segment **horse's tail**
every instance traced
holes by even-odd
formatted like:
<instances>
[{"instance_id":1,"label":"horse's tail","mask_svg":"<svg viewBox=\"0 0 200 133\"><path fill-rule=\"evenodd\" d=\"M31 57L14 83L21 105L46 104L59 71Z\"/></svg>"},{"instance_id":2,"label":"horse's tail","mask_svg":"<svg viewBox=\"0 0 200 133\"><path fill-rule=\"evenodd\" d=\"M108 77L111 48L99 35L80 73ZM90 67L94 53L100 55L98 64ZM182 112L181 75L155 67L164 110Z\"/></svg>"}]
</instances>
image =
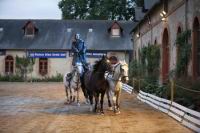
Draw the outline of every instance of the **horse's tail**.
<instances>
[{"instance_id":1,"label":"horse's tail","mask_svg":"<svg viewBox=\"0 0 200 133\"><path fill-rule=\"evenodd\" d=\"M84 79L85 77L85 71L82 76L80 78L81 83L81 87L85 97L87 98L87 92L84 80L86 79Z\"/></svg>"}]
</instances>

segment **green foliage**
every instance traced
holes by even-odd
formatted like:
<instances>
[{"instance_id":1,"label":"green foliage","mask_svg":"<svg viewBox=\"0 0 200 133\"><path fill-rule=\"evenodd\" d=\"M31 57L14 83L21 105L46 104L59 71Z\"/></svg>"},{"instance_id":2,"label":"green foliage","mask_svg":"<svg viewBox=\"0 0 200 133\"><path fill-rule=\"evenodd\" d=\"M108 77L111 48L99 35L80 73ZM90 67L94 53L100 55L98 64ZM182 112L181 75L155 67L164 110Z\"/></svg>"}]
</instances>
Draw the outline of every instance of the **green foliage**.
<instances>
[{"instance_id":1,"label":"green foliage","mask_svg":"<svg viewBox=\"0 0 200 133\"><path fill-rule=\"evenodd\" d=\"M153 75L155 78L156 74L158 77L159 71L160 55L160 49L158 45L150 45L141 49L141 62L146 68L148 75Z\"/></svg>"},{"instance_id":2,"label":"green foliage","mask_svg":"<svg viewBox=\"0 0 200 133\"><path fill-rule=\"evenodd\" d=\"M200 96L199 98L200 93L192 92L184 89L180 87L181 86L188 89L193 90L200 91L200 81L199 79L194 81L190 80L192 79L188 77L182 77L178 79L176 79L176 83L178 86L176 86L175 93L175 97L174 95L175 101L176 102L180 104L195 110L200 111Z\"/></svg>"},{"instance_id":3,"label":"green foliage","mask_svg":"<svg viewBox=\"0 0 200 133\"><path fill-rule=\"evenodd\" d=\"M177 73L176 71L178 77L185 75L186 77L187 73L187 67L190 59L191 51L191 44L188 43L188 40L191 36L191 32L192 31L188 30L186 31L185 31L179 34L177 38L176 42L178 49L177 60L178 58L177 63L176 69Z\"/></svg>"},{"instance_id":4,"label":"green foliage","mask_svg":"<svg viewBox=\"0 0 200 133\"><path fill-rule=\"evenodd\" d=\"M57 75L50 77L46 77L42 79L40 78L33 78L28 80L28 82L62 82L63 80L63 75L59 73ZM24 78L18 75L6 75L4 76L0 75L0 81L9 82L23 82L27 80L23 79Z\"/></svg>"},{"instance_id":5,"label":"green foliage","mask_svg":"<svg viewBox=\"0 0 200 133\"><path fill-rule=\"evenodd\" d=\"M167 97L167 87L158 85L159 72L160 54L160 49L158 45L150 45L147 47L145 47L141 49L140 54L140 61L133 60L130 64L129 73L130 79L135 78L133 85L136 90L139 89L139 84L140 84L140 89L144 90L146 92L156 94L156 95L164 97L164 96ZM139 83L139 79L140 79L140 83Z\"/></svg>"},{"instance_id":6,"label":"green foliage","mask_svg":"<svg viewBox=\"0 0 200 133\"><path fill-rule=\"evenodd\" d=\"M59 73L57 73L57 75L50 77L46 77L42 79L38 78L32 78L32 81L30 82L62 82L63 80L63 75Z\"/></svg>"},{"instance_id":7,"label":"green foliage","mask_svg":"<svg viewBox=\"0 0 200 133\"><path fill-rule=\"evenodd\" d=\"M23 82L23 78L21 76L17 75L6 75L4 76L0 75L0 81L3 81L8 82L6 81L13 82Z\"/></svg>"},{"instance_id":8,"label":"green foliage","mask_svg":"<svg viewBox=\"0 0 200 133\"><path fill-rule=\"evenodd\" d=\"M129 73L129 77L133 78L131 77L139 78L137 77L142 77L143 74L145 69L143 65L138 61L137 60L133 60L130 62Z\"/></svg>"},{"instance_id":9,"label":"green foliage","mask_svg":"<svg viewBox=\"0 0 200 133\"><path fill-rule=\"evenodd\" d=\"M135 0L61 0L58 5L62 12L62 18L65 19L85 19L100 20L98 19L107 20L128 20L133 19L134 14Z\"/></svg>"},{"instance_id":10,"label":"green foliage","mask_svg":"<svg viewBox=\"0 0 200 133\"><path fill-rule=\"evenodd\" d=\"M35 63L35 59L31 58L24 57L20 57L16 56L16 73L20 75L22 78L26 79L28 73L31 73L33 70L33 66Z\"/></svg>"}]
</instances>

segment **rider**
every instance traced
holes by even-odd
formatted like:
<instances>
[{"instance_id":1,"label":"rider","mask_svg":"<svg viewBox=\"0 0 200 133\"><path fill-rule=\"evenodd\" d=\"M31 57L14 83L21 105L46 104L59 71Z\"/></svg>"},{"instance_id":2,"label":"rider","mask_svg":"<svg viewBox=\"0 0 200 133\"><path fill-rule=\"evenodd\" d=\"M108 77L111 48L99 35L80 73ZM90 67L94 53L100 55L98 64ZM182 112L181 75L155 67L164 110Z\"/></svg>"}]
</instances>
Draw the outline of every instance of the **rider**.
<instances>
[{"instance_id":1,"label":"rider","mask_svg":"<svg viewBox=\"0 0 200 133\"><path fill-rule=\"evenodd\" d=\"M72 65L75 66L79 67L79 70L83 68L83 71L81 71L80 76L81 83L81 87L83 91L84 95L87 98L88 97L87 94L84 84L84 72L88 71L89 69L89 65L86 60L86 47L84 41L80 38L80 34L75 34L74 40L72 42L72 52L74 53L73 58Z\"/></svg>"},{"instance_id":2,"label":"rider","mask_svg":"<svg viewBox=\"0 0 200 133\"><path fill-rule=\"evenodd\" d=\"M82 64L83 66L84 71L87 71L88 67L87 68L86 53L86 47L84 42L81 38L80 40L80 34L75 34L75 38L72 42L72 52L74 53L73 58L72 65L74 66L78 66L76 65Z\"/></svg>"}]
</instances>

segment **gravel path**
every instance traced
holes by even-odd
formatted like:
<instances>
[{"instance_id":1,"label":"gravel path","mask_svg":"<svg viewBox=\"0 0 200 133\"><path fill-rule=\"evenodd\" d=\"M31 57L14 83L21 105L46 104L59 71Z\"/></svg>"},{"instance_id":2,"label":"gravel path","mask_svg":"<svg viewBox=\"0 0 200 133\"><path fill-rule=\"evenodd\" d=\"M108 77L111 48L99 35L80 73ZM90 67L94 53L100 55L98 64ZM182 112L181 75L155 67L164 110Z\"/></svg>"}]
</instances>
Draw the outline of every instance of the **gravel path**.
<instances>
[{"instance_id":1,"label":"gravel path","mask_svg":"<svg viewBox=\"0 0 200 133\"><path fill-rule=\"evenodd\" d=\"M130 95L125 92L122 93L121 102L121 115L116 115L112 112L107 110L107 101L105 98L105 115L99 115L89 112L89 106L83 103L84 99L81 95L81 106L79 107L75 105L77 104L67 105L64 104L65 100L65 93L64 88L62 83L12 83L0 82L0 133L24 133L29 132L38 133L42 132L55 133L171 133L188 133L192 131L184 127L173 119L166 115L141 102L137 100L136 95Z\"/></svg>"}]
</instances>

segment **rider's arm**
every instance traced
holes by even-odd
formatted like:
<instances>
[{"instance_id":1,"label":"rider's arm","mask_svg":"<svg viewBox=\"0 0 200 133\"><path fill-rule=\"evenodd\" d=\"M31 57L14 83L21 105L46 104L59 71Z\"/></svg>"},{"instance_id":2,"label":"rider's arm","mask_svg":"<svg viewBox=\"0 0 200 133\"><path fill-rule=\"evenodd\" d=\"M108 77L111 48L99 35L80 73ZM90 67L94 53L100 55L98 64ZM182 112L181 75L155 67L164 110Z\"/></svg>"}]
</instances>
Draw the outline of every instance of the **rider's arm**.
<instances>
[{"instance_id":1,"label":"rider's arm","mask_svg":"<svg viewBox=\"0 0 200 133\"><path fill-rule=\"evenodd\" d=\"M76 42L72 42L72 50L74 53L78 53L80 51L76 48L75 44L76 46Z\"/></svg>"}]
</instances>

